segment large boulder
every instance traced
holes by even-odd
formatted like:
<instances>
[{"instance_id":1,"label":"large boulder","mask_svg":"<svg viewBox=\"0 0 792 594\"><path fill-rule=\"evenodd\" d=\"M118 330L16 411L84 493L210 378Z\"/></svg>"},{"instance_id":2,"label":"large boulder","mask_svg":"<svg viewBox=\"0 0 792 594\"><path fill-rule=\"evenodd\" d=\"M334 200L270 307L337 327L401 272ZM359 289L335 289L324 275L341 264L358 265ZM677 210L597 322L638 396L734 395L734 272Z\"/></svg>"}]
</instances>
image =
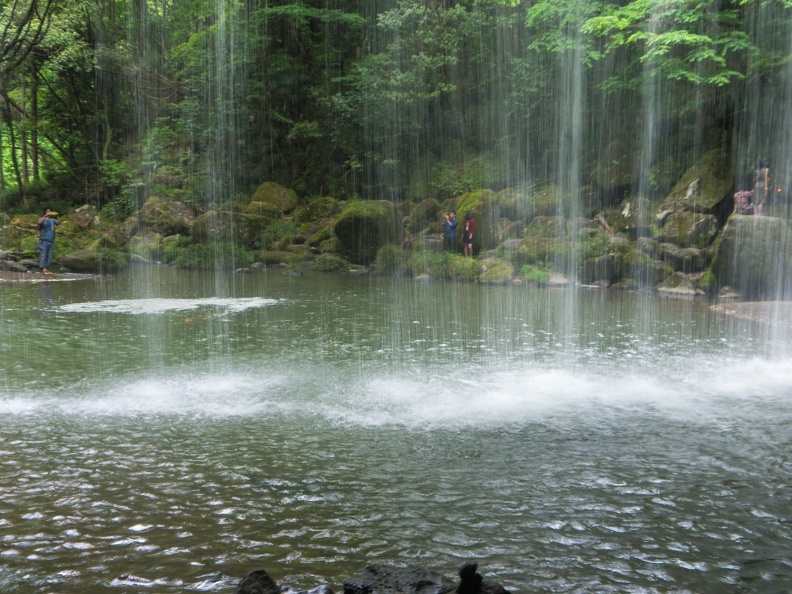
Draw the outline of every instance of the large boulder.
<instances>
[{"instance_id":1,"label":"large boulder","mask_svg":"<svg viewBox=\"0 0 792 594\"><path fill-rule=\"evenodd\" d=\"M96 207L86 204L72 211L69 215L69 219L77 229L85 230L94 227L99 227L100 223Z\"/></svg>"},{"instance_id":2,"label":"large boulder","mask_svg":"<svg viewBox=\"0 0 792 594\"><path fill-rule=\"evenodd\" d=\"M341 212L341 207L337 200L331 197L320 197L311 201L304 207L298 210L295 214L295 219L302 223L328 218L334 217Z\"/></svg>"},{"instance_id":3,"label":"large boulder","mask_svg":"<svg viewBox=\"0 0 792 594\"><path fill-rule=\"evenodd\" d=\"M273 219L271 216L265 216L229 211L210 211L199 216L193 224L190 230L191 235L198 243L210 243L216 241L232 242L247 247L256 247L266 229Z\"/></svg>"},{"instance_id":4,"label":"large boulder","mask_svg":"<svg viewBox=\"0 0 792 594\"><path fill-rule=\"evenodd\" d=\"M441 210L441 204L434 198L428 198L418 203L411 211L407 221L408 229L413 233L418 233L428 226L432 222L437 222L438 217Z\"/></svg>"},{"instance_id":5,"label":"large boulder","mask_svg":"<svg viewBox=\"0 0 792 594\"><path fill-rule=\"evenodd\" d=\"M350 260L354 263L368 264L373 262L380 247L387 244L398 244L401 239L401 224L394 204L385 200L377 201L354 201L349 203L338 217L334 227L335 236L341 241Z\"/></svg>"},{"instance_id":6,"label":"large boulder","mask_svg":"<svg viewBox=\"0 0 792 594\"><path fill-rule=\"evenodd\" d=\"M709 214L703 214L690 211L675 211L667 217L664 225L655 238L662 242L672 243L682 246L692 246L702 248L710 244L717 235L719 228L717 218Z\"/></svg>"},{"instance_id":7,"label":"large boulder","mask_svg":"<svg viewBox=\"0 0 792 594\"><path fill-rule=\"evenodd\" d=\"M125 260L126 256L118 252L101 247L101 241L96 241L85 249L67 253L57 259L60 264L71 271L100 273L105 272L115 272L125 265Z\"/></svg>"},{"instance_id":8,"label":"large boulder","mask_svg":"<svg viewBox=\"0 0 792 594\"><path fill-rule=\"evenodd\" d=\"M721 214L727 209L733 185L733 174L731 168L730 154L720 149L715 149L704 154L699 161L685 172L682 177L672 189L659 208L658 218L662 220L669 213L682 210L715 214Z\"/></svg>"},{"instance_id":9,"label":"large boulder","mask_svg":"<svg viewBox=\"0 0 792 594\"><path fill-rule=\"evenodd\" d=\"M155 195L148 198L140 210L138 217L139 224L144 227L155 231L163 235L169 235L183 233L187 233L196 219L195 211L182 202Z\"/></svg>"},{"instance_id":10,"label":"large boulder","mask_svg":"<svg viewBox=\"0 0 792 594\"><path fill-rule=\"evenodd\" d=\"M277 207L284 213L288 213L295 209L297 202L297 197L295 192L280 185L274 182L264 182L256 190L251 200L253 202L262 202L270 204Z\"/></svg>"},{"instance_id":11,"label":"large boulder","mask_svg":"<svg viewBox=\"0 0 792 594\"><path fill-rule=\"evenodd\" d=\"M0 228L0 248L15 251L26 251L26 249L32 249L38 237L37 224L31 227L11 224Z\"/></svg>"},{"instance_id":12,"label":"large boulder","mask_svg":"<svg viewBox=\"0 0 792 594\"><path fill-rule=\"evenodd\" d=\"M720 287L728 285L737 289L744 299L783 299L792 297L792 231L786 221L780 218L739 215L731 215L715 247L715 255L712 267Z\"/></svg>"}]
</instances>

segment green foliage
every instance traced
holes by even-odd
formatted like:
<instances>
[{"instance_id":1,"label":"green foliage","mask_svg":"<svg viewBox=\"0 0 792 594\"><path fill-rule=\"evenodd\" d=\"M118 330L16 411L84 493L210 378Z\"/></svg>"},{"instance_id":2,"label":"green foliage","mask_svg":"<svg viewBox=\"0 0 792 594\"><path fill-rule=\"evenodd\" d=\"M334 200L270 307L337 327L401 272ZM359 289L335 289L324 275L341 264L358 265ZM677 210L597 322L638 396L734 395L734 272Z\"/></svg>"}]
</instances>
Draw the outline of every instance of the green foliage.
<instances>
[{"instance_id":1,"label":"green foliage","mask_svg":"<svg viewBox=\"0 0 792 594\"><path fill-rule=\"evenodd\" d=\"M312 269L324 272L334 272L348 270L349 268L349 263L342 258L334 255L326 254L314 261Z\"/></svg>"},{"instance_id":2,"label":"green foliage","mask_svg":"<svg viewBox=\"0 0 792 594\"><path fill-rule=\"evenodd\" d=\"M600 257L608 253L610 248L610 237L604 233L596 233L594 234L586 234L582 236L579 245L579 253L581 259L587 259Z\"/></svg>"},{"instance_id":3,"label":"green foliage","mask_svg":"<svg viewBox=\"0 0 792 594\"><path fill-rule=\"evenodd\" d=\"M374 265L377 270L386 274L398 274L404 272L408 267L407 257L403 249L397 246L390 244L383 246L378 250Z\"/></svg>"},{"instance_id":4,"label":"green foliage","mask_svg":"<svg viewBox=\"0 0 792 594\"><path fill-rule=\"evenodd\" d=\"M270 222L261 234L258 245L261 249L270 250L284 249L288 245L294 242L295 227L293 222L289 219L275 219Z\"/></svg>"},{"instance_id":5,"label":"green foliage","mask_svg":"<svg viewBox=\"0 0 792 594\"><path fill-rule=\"evenodd\" d=\"M252 257L243 247L227 242L217 242L212 244L191 244L180 250L173 262L176 266L183 268L208 269L213 269L217 267L231 269L249 265L252 261Z\"/></svg>"},{"instance_id":6,"label":"green foliage","mask_svg":"<svg viewBox=\"0 0 792 594\"><path fill-rule=\"evenodd\" d=\"M523 265L520 269L519 277L526 283L540 285L545 285L549 282L550 276L548 272L537 267L529 265Z\"/></svg>"},{"instance_id":7,"label":"green foliage","mask_svg":"<svg viewBox=\"0 0 792 594\"><path fill-rule=\"evenodd\" d=\"M301 222L307 222L330 217L337 215L341 211L340 206L336 200L330 197L320 197L313 200L307 205L297 211L296 216L297 220Z\"/></svg>"},{"instance_id":8,"label":"green foliage","mask_svg":"<svg viewBox=\"0 0 792 594\"><path fill-rule=\"evenodd\" d=\"M448 254L420 248L411 251L409 259L409 269L412 276L417 276L421 274L427 274L432 277L437 278L444 278L448 276Z\"/></svg>"},{"instance_id":9,"label":"green foliage","mask_svg":"<svg viewBox=\"0 0 792 594\"><path fill-rule=\"evenodd\" d=\"M478 281L482 271L482 263L474 258L467 257L457 254L451 254L447 256L447 270L448 277L452 279L473 282Z\"/></svg>"}]
</instances>

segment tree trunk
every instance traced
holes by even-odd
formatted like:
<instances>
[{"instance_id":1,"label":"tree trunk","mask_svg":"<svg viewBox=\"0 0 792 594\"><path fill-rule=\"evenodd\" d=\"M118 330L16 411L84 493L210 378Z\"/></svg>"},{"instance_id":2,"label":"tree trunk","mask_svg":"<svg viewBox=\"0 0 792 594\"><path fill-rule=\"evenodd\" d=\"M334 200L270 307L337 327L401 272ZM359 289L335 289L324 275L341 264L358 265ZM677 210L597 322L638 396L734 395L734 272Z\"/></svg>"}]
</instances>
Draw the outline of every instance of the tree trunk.
<instances>
[{"instance_id":1,"label":"tree trunk","mask_svg":"<svg viewBox=\"0 0 792 594\"><path fill-rule=\"evenodd\" d=\"M38 123L38 66L34 63L31 76L30 103L30 120L31 126L30 131L31 163L34 182L40 182L39 161Z\"/></svg>"},{"instance_id":2,"label":"tree trunk","mask_svg":"<svg viewBox=\"0 0 792 594\"><path fill-rule=\"evenodd\" d=\"M26 126L27 120L27 90L25 77L23 75L20 90L20 103L21 111L20 115L22 122L19 133L19 140L21 152L21 168L22 182L26 188L29 184L28 155L28 147Z\"/></svg>"}]
</instances>

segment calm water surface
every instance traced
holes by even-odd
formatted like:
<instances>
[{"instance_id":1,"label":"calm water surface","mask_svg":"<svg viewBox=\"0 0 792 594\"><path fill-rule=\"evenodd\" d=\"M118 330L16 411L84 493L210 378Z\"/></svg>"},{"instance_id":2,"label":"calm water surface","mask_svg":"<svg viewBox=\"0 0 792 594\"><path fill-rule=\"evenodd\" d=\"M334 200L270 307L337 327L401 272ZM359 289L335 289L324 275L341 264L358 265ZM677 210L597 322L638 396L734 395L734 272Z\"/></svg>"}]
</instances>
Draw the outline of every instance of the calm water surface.
<instances>
[{"instance_id":1,"label":"calm water surface","mask_svg":"<svg viewBox=\"0 0 792 594\"><path fill-rule=\"evenodd\" d=\"M702 302L667 300L638 295L449 284L317 274L291 278L276 271L221 277L155 269L94 281L0 284L0 593L230 592L248 571L264 567L280 582L304 589L325 582L340 591L342 582L370 562L434 568L451 577L463 562L477 560L483 573L517 592L792 592L792 359L782 325L753 325L721 317Z\"/></svg>"}]
</instances>

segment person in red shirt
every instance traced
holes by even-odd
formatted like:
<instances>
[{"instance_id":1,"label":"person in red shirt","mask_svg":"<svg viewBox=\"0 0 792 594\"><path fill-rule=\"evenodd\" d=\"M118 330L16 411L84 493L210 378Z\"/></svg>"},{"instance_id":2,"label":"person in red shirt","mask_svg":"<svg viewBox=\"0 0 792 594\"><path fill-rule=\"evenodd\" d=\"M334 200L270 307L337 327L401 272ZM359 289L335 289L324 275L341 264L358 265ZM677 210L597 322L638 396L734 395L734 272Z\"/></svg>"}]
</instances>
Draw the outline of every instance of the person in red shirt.
<instances>
[{"instance_id":1,"label":"person in red shirt","mask_svg":"<svg viewBox=\"0 0 792 594\"><path fill-rule=\"evenodd\" d=\"M462 242L465 256L472 257L473 253L474 236L475 234L476 222L471 211L466 211L465 218Z\"/></svg>"}]
</instances>

